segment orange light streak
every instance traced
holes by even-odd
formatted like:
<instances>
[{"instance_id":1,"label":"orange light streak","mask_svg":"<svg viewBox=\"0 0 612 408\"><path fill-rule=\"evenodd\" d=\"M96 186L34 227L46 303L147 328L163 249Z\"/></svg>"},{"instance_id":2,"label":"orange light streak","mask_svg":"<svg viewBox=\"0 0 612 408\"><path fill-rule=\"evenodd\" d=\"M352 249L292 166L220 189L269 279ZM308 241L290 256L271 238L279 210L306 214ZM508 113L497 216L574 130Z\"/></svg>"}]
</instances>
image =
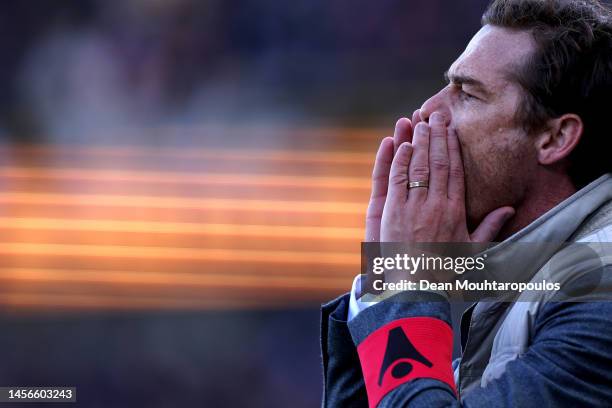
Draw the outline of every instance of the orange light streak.
<instances>
[{"instance_id":1,"label":"orange light streak","mask_svg":"<svg viewBox=\"0 0 612 408\"><path fill-rule=\"evenodd\" d=\"M1 243L0 248L0 254L11 255L22 255L67 256L83 256L109 258L121 257L126 258L138 258L168 260L187 260L241 263L303 264L322 265L337 265L351 267L358 271L360 266L360 258L354 253L338 253L306 251L244 250L187 248L99 245L44 244L24 243Z\"/></svg>"},{"instance_id":2,"label":"orange light streak","mask_svg":"<svg viewBox=\"0 0 612 408\"><path fill-rule=\"evenodd\" d=\"M289 176L269 175L231 174L197 174L181 172L130 171L126 170L98 170L74 168L63 169L39 167L37 168L27 167L0 168L0 177L26 179L59 179L95 181L141 182L161 184L233 185L293 187L306 187L344 189L356 189L369 190L371 184L368 179L353 177Z\"/></svg>"},{"instance_id":3,"label":"orange light streak","mask_svg":"<svg viewBox=\"0 0 612 408\"><path fill-rule=\"evenodd\" d=\"M51 218L22 218L0 217L0 228L10 228L40 230L64 230L88 232L93 231L128 232L183 234L193 235L198 234L229 236L308 238L326 240L337 239L355 240L357 244L362 238L363 232L361 228L320 227L300 226L249 225L237 224L207 224L183 222L128 221L108 220L99 219L95 220Z\"/></svg>"},{"instance_id":4,"label":"orange light streak","mask_svg":"<svg viewBox=\"0 0 612 408\"><path fill-rule=\"evenodd\" d=\"M170 292L181 286L225 289L268 289L341 290L350 284L352 277L289 276L234 274L230 275L214 273L175 273L93 270L82 270L77 273L71 270L28 268L0 268L0 281L7 283L23 281L50 282L56 282L66 284L94 283L109 284L120 286L160 286L167 287Z\"/></svg>"},{"instance_id":5,"label":"orange light streak","mask_svg":"<svg viewBox=\"0 0 612 408\"><path fill-rule=\"evenodd\" d=\"M202 199L170 197L125 195L75 194L5 192L0 194L0 203L56 204L63 205L153 208L180 209L195 209L208 210L212 209L242 211L288 212L315 213L362 214L365 210L363 203L343 202L301 201L280 200L226 199L206 198Z\"/></svg>"},{"instance_id":6,"label":"orange light streak","mask_svg":"<svg viewBox=\"0 0 612 408\"><path fill-rule=\"evenodd\" d=\"M371 153L322 151L310 150L293 151L289 150L238 149L208 148L204 149L192 148L170 148L166 147L158 149L146 147L99 147L51 146L22 146L17 147L11 146L0 146L0 154L17 154L22 153L47 155L51 157L60 154L70 154L82 157L83 155L100 156L160 158L193 159L212 159L287 162L332 163L352 164L371 166L373 157Z\"/></svg>"}]
</instances>

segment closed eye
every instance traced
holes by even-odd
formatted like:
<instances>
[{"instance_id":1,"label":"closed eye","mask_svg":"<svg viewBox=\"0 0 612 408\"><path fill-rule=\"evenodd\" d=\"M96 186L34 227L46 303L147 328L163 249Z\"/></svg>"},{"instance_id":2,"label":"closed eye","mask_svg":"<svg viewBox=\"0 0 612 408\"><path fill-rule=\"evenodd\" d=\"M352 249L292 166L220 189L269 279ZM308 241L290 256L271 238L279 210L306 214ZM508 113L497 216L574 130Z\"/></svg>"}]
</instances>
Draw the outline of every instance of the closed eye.
<instances>
[{"instance_id":1,"label":"closed eye","mask_svg":"<svg viewBox=\"0 0 612 408\"><path fill-rule=\"evenodd\" d=\"M457 94L459 99L463 101L475 100L479 100L479 98L465 90L463 85L461 84L455 83L451 83L451 86Z\"/></svg>"},{"instance_id":2,"label":"closed eye","mask_svg":"<svg viewBox=\"0 0 612 408\"><path fill-rule=\"evenodd\" d=\"M478 99L477 97L467 92L462 88L460 88L459 91L459 97L465 99Z\"/></svg>"},{"instance_id":3,"label":"closed eye","mask_svg":"<svg viewBox=\"0 0 612 408\"><path fill-rule=\"evenodd\" d=\"M455 73L451 74L448 71L443 74L446 81L461 101L470 101L474 100L481 101L486 101L491 95L482 82L468 75L463 75ZM470 91L466 91L466 86L471 90L473 89L477 91L477 95Z\"/></svg>"}]
</instances>

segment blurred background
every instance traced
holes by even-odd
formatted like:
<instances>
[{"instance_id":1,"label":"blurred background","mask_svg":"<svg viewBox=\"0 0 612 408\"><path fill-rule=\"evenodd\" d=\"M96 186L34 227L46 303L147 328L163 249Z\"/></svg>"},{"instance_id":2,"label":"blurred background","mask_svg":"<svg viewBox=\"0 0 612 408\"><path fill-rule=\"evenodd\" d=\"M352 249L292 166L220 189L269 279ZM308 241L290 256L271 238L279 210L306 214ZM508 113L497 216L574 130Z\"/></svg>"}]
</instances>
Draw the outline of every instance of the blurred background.
<instances>
[{"instance_id":1,"label":"blurred background","mask_svg":"<svg viewBox=\"0 0 612 408\"><path fill-rule=\"evenodd\" d=\"M319 305L347 291L359 269L360 249L372 162L380 138L392 134L396 118L407 116L444 83L442 75L477 30L486 1L418 0L345 1L195 0L42 0L34 2L4 1L0 7L0 344L2 352L0 385L76 385L79 405L90 407L178 407L318 407L322 384L319 350Z\"/></svg>"}]
</instances>

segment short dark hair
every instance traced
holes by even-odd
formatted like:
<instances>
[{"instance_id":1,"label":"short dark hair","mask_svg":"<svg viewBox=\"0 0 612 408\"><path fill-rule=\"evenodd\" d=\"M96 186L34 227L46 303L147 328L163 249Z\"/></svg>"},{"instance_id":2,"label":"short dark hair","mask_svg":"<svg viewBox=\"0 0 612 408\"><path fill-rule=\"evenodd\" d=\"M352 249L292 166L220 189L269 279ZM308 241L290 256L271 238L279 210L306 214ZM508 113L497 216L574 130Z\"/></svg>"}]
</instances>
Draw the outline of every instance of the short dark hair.
<instances>
[{"instance_id":1,"label":"short dark hair","mask_svg":"<svg viewBox=\"0 0 612 408\"><path fill-rule=\"evenodd\" d=\"M558 117L566 113L574 113L581 117L584 126L583 137L569 157L567 171L575 186L580 188L605 173L612 171L609 144L612 131L612 12L596 0L493 0L482 17L482 23L506 28L531 31L537 49L519 69L510 75L525 89L524 98L517 111L517 118L530 133L541 129L548 119Z\"/></svg>"}]
</instances>

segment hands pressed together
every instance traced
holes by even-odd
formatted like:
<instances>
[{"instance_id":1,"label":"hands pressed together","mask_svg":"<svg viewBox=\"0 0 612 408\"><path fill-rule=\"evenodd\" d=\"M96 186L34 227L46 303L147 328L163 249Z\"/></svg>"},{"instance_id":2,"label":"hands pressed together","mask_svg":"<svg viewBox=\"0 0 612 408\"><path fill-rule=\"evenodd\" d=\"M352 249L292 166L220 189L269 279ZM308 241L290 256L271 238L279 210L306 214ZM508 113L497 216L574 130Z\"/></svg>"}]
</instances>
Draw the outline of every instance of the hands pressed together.
<instances>
[{"instance_id":1,"label":"hands pressed together","mask_svg":"<svg viewBox=\"0 0 612 408\"><path fill-rule=\"evenodd\" d=\"M377 153L372 176L372 191L366 217L366 242L489 242L493 240L504 224L514 213L513 207L501 207L488 214L473 232L467 231L464 170L460 144L456 134L448 129L447 118L440 112L431 113L428 124L420 119L420 111L416 110L411 120L402 117L396 124L394 136L383 139ZM418 186L409 188L409 183Z\"/></svg>"}]
</instances>

